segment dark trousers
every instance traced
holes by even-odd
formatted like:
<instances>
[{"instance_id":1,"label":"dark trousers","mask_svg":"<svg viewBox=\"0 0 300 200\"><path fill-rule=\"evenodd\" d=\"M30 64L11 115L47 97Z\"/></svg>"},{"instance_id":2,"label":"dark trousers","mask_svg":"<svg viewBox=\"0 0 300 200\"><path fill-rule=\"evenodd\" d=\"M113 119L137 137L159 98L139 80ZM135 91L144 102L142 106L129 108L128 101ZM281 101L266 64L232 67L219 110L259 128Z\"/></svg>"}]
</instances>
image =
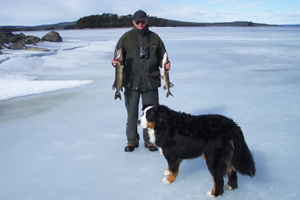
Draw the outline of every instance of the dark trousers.
<instances>
[{"instance_id":1,"label":"dark trousers","mask_svg":"<svg viewBox=\"0 0 300 200\"><path fill-rule=\"evenodd\" d=\"M125 104L127 111L128 116L127 117L127 121L126 132L128 144L132 144L134 145L138 144L140 138L137 129L137 120L139 117L139 105L140 97L142 97L142 104L145 105L149 104L156 105L158 104L159 100L158 93L158 89L143 92L129 89L125 89L124 95L125 97ZM149 137L147 129L143 129L143 137L145 144L149 144Z\"/></svg>"}]
</instances>

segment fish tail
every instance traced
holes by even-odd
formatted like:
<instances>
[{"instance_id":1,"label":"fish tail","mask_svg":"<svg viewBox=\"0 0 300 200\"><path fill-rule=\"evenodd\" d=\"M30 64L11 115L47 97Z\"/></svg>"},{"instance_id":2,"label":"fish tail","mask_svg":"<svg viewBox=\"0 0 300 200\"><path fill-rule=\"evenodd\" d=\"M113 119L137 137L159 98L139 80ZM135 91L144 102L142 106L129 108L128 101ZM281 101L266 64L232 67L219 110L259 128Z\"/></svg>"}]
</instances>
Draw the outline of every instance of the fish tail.
<instances>
[{"instance_id":1,"label":"fish tail","mask_svg":"<svg viewBox=\"0 0 300 200\"><path fill-rule=\"evenodd\" d=\"M118 97L121 101L122 100L121 95L119 92L116 92L115 95L115 101Z\"/></svg>"},{"instance_id":2,"label":"fish tail","mask_svg":"<svg viewBox=\"0 0 300 200\"><path fill-rule=\"evenodd\" d=\"M168 90L166 97L166 98L170 95L174 97L173 94L169 91Z\"/></svg>"}]
</instances>

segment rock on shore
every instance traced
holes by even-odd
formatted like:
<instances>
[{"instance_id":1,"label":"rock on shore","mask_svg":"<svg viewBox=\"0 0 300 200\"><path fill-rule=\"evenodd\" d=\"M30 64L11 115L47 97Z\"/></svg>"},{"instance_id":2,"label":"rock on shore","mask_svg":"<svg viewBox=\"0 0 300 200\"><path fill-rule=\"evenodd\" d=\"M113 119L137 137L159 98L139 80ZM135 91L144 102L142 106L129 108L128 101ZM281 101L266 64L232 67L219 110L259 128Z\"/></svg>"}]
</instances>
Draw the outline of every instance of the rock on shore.
<instances>
[{"instance_id":1,"label":"rock on shore","mask_svg":"<svg viewBox=\"0 0 300 200\"><path fill-rule=\"evenodd\" d=\"M6 48L15 50L20 49L33 50L33 48L26 48L26 44L34 44L45 41L52 42L61 42L63 41L61 36L60 36L58 32L52 31L48 33L40 39L39 37L33 36L26 36L26 35L22 33L18 34L14 34L10 32L0 32L0 50Z\"/></svg>"},{"instance_id":2,"label":"rock on shore","mask_svg":"<svg viewBox=\"0 0 300 200\"><path fill-rule=\"evenodd\" d=\"M60 34L54 31L52 31L50 32L44 36L42 37L42 41L57 42L61 42L63 41L61 36L59 35Z\"/></svg>"}]
</instances>

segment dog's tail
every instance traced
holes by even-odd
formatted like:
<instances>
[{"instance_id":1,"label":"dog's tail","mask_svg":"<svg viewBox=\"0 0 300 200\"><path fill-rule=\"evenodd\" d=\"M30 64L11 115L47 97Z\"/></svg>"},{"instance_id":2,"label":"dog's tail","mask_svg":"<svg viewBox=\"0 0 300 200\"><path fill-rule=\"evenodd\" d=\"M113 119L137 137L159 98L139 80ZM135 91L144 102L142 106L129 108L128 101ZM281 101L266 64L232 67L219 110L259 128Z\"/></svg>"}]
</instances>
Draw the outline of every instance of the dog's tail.
<instances>
[{"instance_id":1,"label":"dog's tail","mask_svg":"<svg viewBox=\"0 0 300 200\"><path fill-rule=\"evenodd\" d=\"M233 166L234 170L242 174L243 175L247 175L251 177L255 176L256 171L253 156L248 147L245 141L241 128L237 125L236 127L233 134L233 144L234 148L233 155L231 162L232 166Z\"/></svg>"}]
</instances>

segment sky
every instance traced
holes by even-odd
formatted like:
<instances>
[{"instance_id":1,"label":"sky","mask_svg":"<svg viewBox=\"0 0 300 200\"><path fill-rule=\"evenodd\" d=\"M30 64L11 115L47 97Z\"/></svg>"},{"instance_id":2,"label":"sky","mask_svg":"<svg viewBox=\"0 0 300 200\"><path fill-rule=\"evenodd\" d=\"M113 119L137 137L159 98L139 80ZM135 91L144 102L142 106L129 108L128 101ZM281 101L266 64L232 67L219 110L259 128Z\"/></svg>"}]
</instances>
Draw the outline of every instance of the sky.
<instances>
[{"instance_id":1,"label":"sky","mask_svg":"<svg viewBox=\"0 0 300 200\"><path fill-rule=\"evenodd\" d=\"M250 21L258 23L277 24L300 24L300 0L207 0L168 0L164 1L158 0L145 1L127 0L112 0L108 1L90 0L25 0L0 0L1 4L0 21L0 26L11 25L22 25L31 26L76 21L82 17L92 15L107 13L122 15L132 14L139 9L146 11L148 15L163 18L175 20L197 22L221 22L244 21Z\"/></svg>"}]
</instances>

